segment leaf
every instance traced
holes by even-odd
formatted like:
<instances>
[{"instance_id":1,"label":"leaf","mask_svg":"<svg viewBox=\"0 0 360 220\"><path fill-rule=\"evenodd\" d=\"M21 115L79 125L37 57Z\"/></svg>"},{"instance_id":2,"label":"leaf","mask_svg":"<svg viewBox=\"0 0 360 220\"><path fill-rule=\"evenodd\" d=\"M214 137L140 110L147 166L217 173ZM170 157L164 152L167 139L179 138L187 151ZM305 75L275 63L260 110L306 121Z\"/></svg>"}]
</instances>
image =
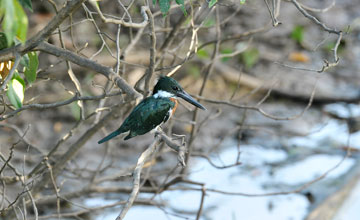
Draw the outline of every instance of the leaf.
<instances>
[{"instance_id":1,"label":"leaf","mask_svg":"<svg viewBox=\"0 0 360 220\"><path fill-rule=\"evenodd\" d=\"M203 26L206 27L210 27L214 26L216 22L214 18L209 16L204 22Z\"/></svg>"},{"instance_id":2,"label":"leaf","mask_svg":"<svg viewBox=\"0 0 360 220\"><path fill-rule=\"evenodd\" d=\"M246 69L248 69L252 68L254 64L258 61L259 57L259 51L255 48L251 48L245 51L241 55L241 59L244 64Z\"/></svg>"},{"instance_id":3,"label":"leaf","mask_svg":"<svg viewBox=\"0 0 360 220\"><path fill-rule=\"evenodd\" d=\"M15 7L13 3L15 1L11 0L1 0L0 3L1 3L0 8L5 9L4 12L4 16L2 24L2 27L5 33L7 40L7 45L10 47L16 34L17 26L17 25L14 18L15 18Z\"/></svg>"},{"instance_id":4,"label":"leaf","mask_svg":"<svg viewBox=\"0 0 360 220\"><path fill-rule=\"evenodd\" d=\"M193 76L193 77L198 78L201 76L201 72L199 67L195 65L189 65L191 66L187 67L187 72Z\"/></svg>"},{"instance_id":5,"label":"leaf","mask_svg":"<svg viewBox=\"0 0 360 220\"><path fill-rule=\"evenodd\" d=\"M25 42L26 38L28 23L28 19L21 5L18 1L19 0L1 0L0 3L0 8L5 9L3 12L4 16L2 24L3 29L5 33L7 41L7 45L9 46L13 43L15 36L19 38L21 42Z\"/></svg>"},{"instance_id":6,"label":"leaf","mask_svg":"<svg viewBox=\"0 0 360 220\"><path fill-rule=\"evenodd\" d=\"M23 72L24 70L25 72L25 68L29 67L29 62L30 62L28 54L26 54L22 56L20 60L20 63L24 68Z\"/></svg>"},{"instance_id":7,"label":"leaf","mask_svg":"<svg viewBox=\"0 0 360 220\"><path fill-rule=\"evenodd\" d=\"M27 8L32 12L33 12L32 5L32 4L31 0L19 0L20 4L25 8Z\"/></svg>"},{"instance_id":8,"label":"leaf","mask_svg":"<svg viewBox=\"0 0 360 220\"><path fill-rule=\"evenodd\" d=\"M223 49L219 52L222 54L229 54L233 53L233 50L230 48L227 48ZM231 57L224 57L220 60L223 62L225 62L231 59Z\"/></svg>"},{"instance_id":9,"label":"leaf","mask_svg":"<svg viewBox=\"0 0 360 220\"><path fill-rule=\"evenodd\" d=\"M0 50L4 49L8 47L7 38L5 34L6 33L0 32Z\"/></svg>"},{"instance_id":10,"label":"leaf","mask_svg":"<svg viewBox=\"0 0 360 220\"><path fill-rule=\"evenodd\" d=\"M187 12L184 5L184 0L175 0L175 1L179 6L180 4L180 7L183 12L185 16L187 16Z\"/></svg>"},{"instance_id":11,"label":"leaf","mask_svg":"<svg viewBox=\"0 0 360 220\"><path fill-rule=\"evenodd\" d=\"M76 120L80 120L80 115L81 111L79 105L75 102L74 102L70 104L70 110L72 115Z\"/></svg>"},{"instance_id":12,"label":"leaf","mask_svg":"<svg viewBox=\"0 0 360 220\"><path fill-rule=\"evenodd\" d=\"M159 0L160 9L164 17L166 15L170 8L170 6L171 0Z\"/></svg>"},{"instance_id":13,"label":"leaf","mask_svg":"<svg viewBox=\"0 0 360 220\"><path fill-rule=\"evenodd\" d=\"M23 80L18 76L9 81L8 85L7 96L9 99L11 104L17 109L22 107L22 105L24 98L24 88L25 88Z\"/></svg>"},{"instance_id":14,"label":"leaf","mask_svg":"<svg viewBox=\"0 0 360 220\"><path fill-rule=\"evenodd\" d=\"M240 0L240 4L245 4L246 0Z\"/></svg>"},{"instance_id":15,"label":"leaf","mask_svg":"<svg viewBox=\"0 0 360 220\"><path fill-rule=\"evenodd\" d=\"M26 67L24 74L26 79L30 84L34 82L36 79L36 72L38 68L39 60L38 62L38 57L36 53L37 52L30 52L27 54L29 58L29 63L28 67Z\"/></svg>"},{"instance_id":16,"label":"leaf","mask_svg":"<svg viewBox=\"0 0 360 220\"><path fill-rule=\"evenodd\" d=\"M210 0L209 4L209 8L213 7L217 2L217 0Z\"/></svg>"},{"instance_id":17,"label":"leaf","mask_svg":"<svg viewBox=\"0 0 360 220\"><path fill-rule=\"evenodd\" d=\"M291 33L291 38L297 42L297 43L301 44L303 42L304 34L304 27L302 26L296 26Z\"/></svg>"},{"instance_id":18,"label":"leaf","mask_svg":"<svg viewBox=\"0 0 360 220\"><path fill-rule=\"evenodd\" d=\"M12 0L14 1L15 11L15 19L17 23L17 26L16 35L20 40L21 42L25 42L26 40L27 31L28 25L28 20L27 16L22 7L17 0Z\"/></svg>"},{"instance_id":19,"label":"leaf","mask_svg":"<svg viewBox=\"0 0 360 220\"><path fill-rule=\"evenodd\" d=\"M205 49L199 49L201 50L197 50L197 56L202 59L206 59L210 57L208 53Z\"/></svg>"}]
</instances>

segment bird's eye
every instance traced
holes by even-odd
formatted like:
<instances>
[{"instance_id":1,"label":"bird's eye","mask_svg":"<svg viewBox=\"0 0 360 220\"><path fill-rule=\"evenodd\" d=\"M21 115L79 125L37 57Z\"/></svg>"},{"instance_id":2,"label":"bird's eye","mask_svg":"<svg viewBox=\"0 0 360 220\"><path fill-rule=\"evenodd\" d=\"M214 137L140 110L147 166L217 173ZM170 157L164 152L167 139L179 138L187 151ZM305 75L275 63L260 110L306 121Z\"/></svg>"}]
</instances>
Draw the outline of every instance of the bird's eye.
<instances>
[{"instance_id":1,"label":"bird's eye","mask_svg":"<svg viewBox=\"0 0 360 220\"><path fill-rule=\"evenodd\" d=\"M173 90L178 91L179 89L176 85L175 87L174 85Z\"/></svg>"}]
</instances>

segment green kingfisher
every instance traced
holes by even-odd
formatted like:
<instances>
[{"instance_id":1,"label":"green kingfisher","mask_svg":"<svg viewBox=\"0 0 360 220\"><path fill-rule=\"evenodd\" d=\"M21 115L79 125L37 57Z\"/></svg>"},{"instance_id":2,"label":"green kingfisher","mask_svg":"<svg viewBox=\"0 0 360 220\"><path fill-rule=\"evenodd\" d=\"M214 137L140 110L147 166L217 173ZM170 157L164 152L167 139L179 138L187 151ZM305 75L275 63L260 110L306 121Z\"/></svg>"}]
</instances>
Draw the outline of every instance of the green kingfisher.
<instances>
[{"instance_id":1,"label":"green kingfisher","mask_svg":"<svg viewBox=\"0 0 360 220\"><path fill-rule=\"evenodd\" d=\"M178 82L172 78L164 76L161 76L158 81L153 90L152 95L142 100L132 111L119 128L110 134L99 141L98 140L98 144L103 143L111 139L120 134L125 132L130 131L128 135L123 140L127 140L138 135L143 135L154 129L163 123L165 123L174 113L178 105L177 97L179 97L201 109L206 110L206 108L189 95L187 92L185 92Z\"/></svg>"}]
</instances>

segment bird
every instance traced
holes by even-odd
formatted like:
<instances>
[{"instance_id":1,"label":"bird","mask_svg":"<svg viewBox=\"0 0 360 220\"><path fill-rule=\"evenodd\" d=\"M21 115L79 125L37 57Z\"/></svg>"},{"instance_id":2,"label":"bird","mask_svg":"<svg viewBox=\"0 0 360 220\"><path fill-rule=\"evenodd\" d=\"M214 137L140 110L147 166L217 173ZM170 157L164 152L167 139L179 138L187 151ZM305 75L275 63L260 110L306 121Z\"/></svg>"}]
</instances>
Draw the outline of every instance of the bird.
<instances>
[{"instance_id":1,"label":"bird","mask_svg":"<svg viewBox=\"0 0 360 220\"><path fill-rule=\"evenodd\" d=\"M177 98L181 98L195 106L203 110L207 109L186 92L176 80L170 77L165 76L161 76L154 87L152 95L142 100L132 111L119 128L102 139L98 141L99 145L121 134L129 131L128 135L123 140L127 140L136 136L145 134L156 128L166 122L174 113L177 108L178 104Z\"/></svg>"}]
</instances>

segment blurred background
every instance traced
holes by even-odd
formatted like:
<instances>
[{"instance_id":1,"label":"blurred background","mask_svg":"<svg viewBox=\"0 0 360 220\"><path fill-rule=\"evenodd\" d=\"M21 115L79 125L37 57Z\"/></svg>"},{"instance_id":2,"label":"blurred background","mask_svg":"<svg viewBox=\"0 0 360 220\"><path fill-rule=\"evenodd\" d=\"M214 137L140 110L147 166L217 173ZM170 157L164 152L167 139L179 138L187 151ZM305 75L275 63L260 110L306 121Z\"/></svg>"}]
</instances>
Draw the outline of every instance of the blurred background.
<instances>
[{"instance_id":1,"label":"blurred background","mask_svg":"<svg viewBox=\"0 0 360 220\"><path fill-rule=\"evenodd\" d=\"M118 128L142 96L148 96L159 75L171 75L192 95L206 107L207 111L198 110L181 99L177 113L161 128L176 142L180 142L178 135L183 135L187 150L184 167L179 165L177 153L162 142L146 161L141 173L140 190L124 219L234 219L255 220L259 219L294 220L358 220L360 215L356 208L360 207L360 105L360 6L356 0L331 1L269 0L153 1L120 0L84 1L69 1L53 0L37 1L13 0L13 5L3 0L0 7L2 30L9 40L7 16L13 8L15 18L27 18L25 46L31 43L32 47L15 49L22 59L16 64L17 57L8 53L21 39L16 31L14 39L0 50L1 67L0 146L0 219L115 219L124 208L134 187L133 173L139 157L154 141L154 133L149 133L124 142L122 135L102 145L97 144L98 140ZM129 93L120 82L126 82L136 93ZM46 35L43 31L53 23L59 22ZM38 42L29 42L38 36L45 36ZM43 41L56 48L45 47Z\"/></svg>"}]
</instances>

